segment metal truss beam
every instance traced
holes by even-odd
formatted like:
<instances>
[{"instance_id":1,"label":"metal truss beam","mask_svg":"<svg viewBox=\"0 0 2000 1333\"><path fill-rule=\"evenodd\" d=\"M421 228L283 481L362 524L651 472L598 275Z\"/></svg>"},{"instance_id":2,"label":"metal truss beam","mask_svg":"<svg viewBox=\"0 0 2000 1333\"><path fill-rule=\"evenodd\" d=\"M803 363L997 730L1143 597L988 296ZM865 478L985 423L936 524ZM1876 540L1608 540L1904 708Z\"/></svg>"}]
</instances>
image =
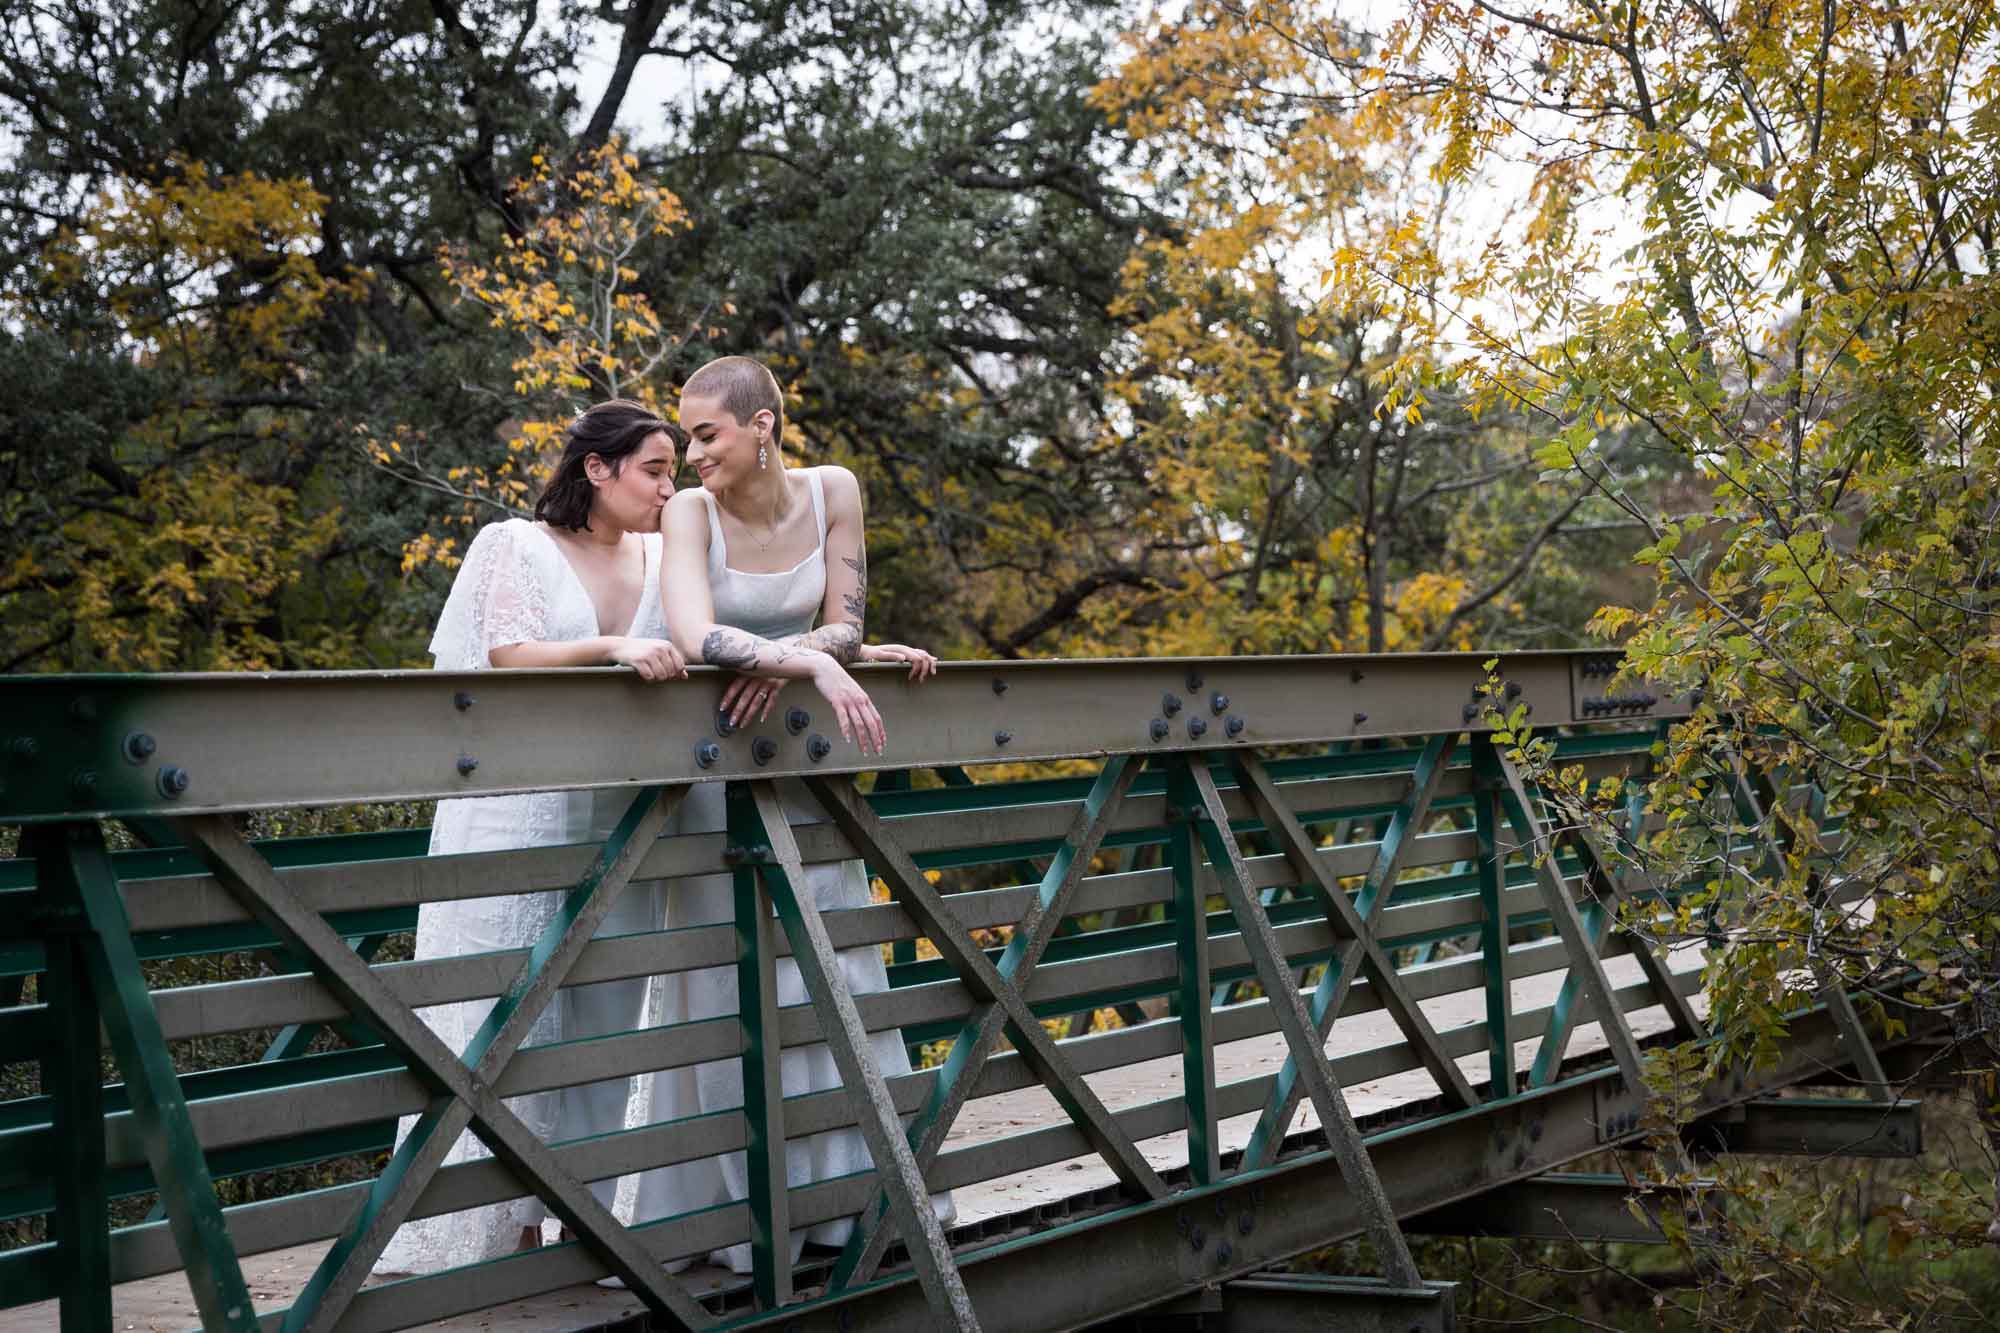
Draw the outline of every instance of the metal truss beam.
<instances>
[{"instance_id":1,"label":"metal truss beam","mask_svg":"<svg viewBox=\"0 0 2000 1333\"><path fill-rule=\"evenodd\" d=\"M889 886L892 893L966 985L977 1006L953 1044L945 1076L908 1133L918 1170L928 1172L952 1124L986 1065L1004 1027L1026 1063L1131 1194L1141 1199L1163 1197L1167 1187L1029 1010L1022 991L1049 940L1137 769L1127 761L1115 760L1104 769L1078 812L1074 839L1053 862L1025 920L1017 925L998 966L974 943L968 930L850 783L809 780L809 789ZM887 1243L884 1198L856 1229L836 1270L836 1287L871 1278Z\"/></svg>"},{"instance_id":2,"label":"metal truss beam","mask_svg":"<svg viewBox=\"0 0 2000 1333\"><path fill-rule=\"evenodd\" d=\"M1223 890L1288 1049L1288 1066L1296 1071L1313 1102L1323 1134L1340 1165L1349 1189L1368 1203L1367 1227L1383 1268L1398 1287L1418 1287L1422 1280L1329 1062L1321 1039L1297 988L1293 986L1287 961L1259 900L1248 887L1248 875L1211 773L1206 766L1189 764L1188 768L1201 800L1196 830Z\"/></svg>"},{"instance_id":3,"label":"metal truss beam","mask_svg":"<svg viewBox=\"0 0 2000 1333\"><path fill-rule=\"evenodd\" d=\"M1357 1234L1365 1227L1366 1205L1347 1187L1332 1152L1321 1150L1264 1169L1227 1176L1213 1186L965 1255L960 1266L969 1294L987 1311L991 1331L1086 1328L1209 1286L1254 1274L1288 1258ZM1399 1216L1414 1215L1555 1169L1614 1142L1642 1140L1641 1100L1618 1087L1619 1071L1609 1069L1450 1116L1384 1129L1369 1136L1369 1151ZM936 1319L916 1283L905 1277L745 1323L743 1327L794 1329L803 1333L867 1327L873 1333L923 1333ZM1822 1010L1797 1015L1776 1064L1762 1070L1734 1069L1702 1090L1695 1106L1716 1110L1818 1077L1841 1057L1837 1030ZM1932 1037L1942 1024L1932 1015L1911 1014L1912 1037Z\"/></svg>"},{"instance_id":4,"label":"metal truss beam","mask_svg":"<svg viewBox=\"0 0 2000 1333\"><path fill-rule=\"evenodd\" d=\"M1086 1333L1294 1333L1306 1329L1331 1329L1346 1333L1451 1333L1456 1327L1452 1282L1426 1282L1404 1288L1377 1278L1282 1272L1267 1272L1209 1287L1151 1309L1094 1326Z\"/></svg>"},{"instance_id":5,"label":"metal truss beam","mask_svg":"<svg viewBox=\"0 0 2000 1333\"><path fill-rule=\"evenodd\" d=\"M1404 1287L1365 1277L1335 1277L1271 1272L1222 1284L1222 1333L1296 1333L1300 1329L1331 1328L1347 1333L1455 1333L1454 1283L1426 1282Z\"/></svg>"},{"instance_id":6,"label":"metal truss beam","mask_svg":"<svg viewBox=\"0 0 2000 1333\"><path fill-rule=\"evenodd\" d=\"M1788 1097L1758 1099L1694 1122L1684 1131L1683 1140L1694 1153L1731 1153L1823 1157L1905 1158L1920 1155L1924 1148L1921 1102L1912 1098L1890 1102L1834 1098Z\"/></svg>"},{"instance_id":7,"label":"metal truss beam","mask_svg":"<svg viewBox=\"0 0 2000 1333\"><path fill-rule=\"evenodd\" d=\"M260 920L303 958L352 1012L382 1033L385 1041L431 1089L433 1102L370 1193L370 1199L285 1317L286 1333L304 1333L335 1324L368 1272L361 1253L388 1240L378 1221L406 1214L415 1194L468 1122L497 1157L663 1320L694 1330L714 1323L675 1280L665 1276L641 1244L568 1172L493 1091L492 1082L589 938L600 908L627 880L677 801L678 793L639 797L609 844L524 965L522 972L475 1038L472 1069L394 995L321 916L304 906L224 816L204 816L176 821L177 833Z\"/></svg>"},{"instance_id":8,"label":"metal truss beam","mask_svg":"<svg viewBox=\"0 0 2000 1333\"><path fill-rule=\"evenodd\" d=\"M58 915L69 917L68 967L52 967L52 978L76 999L82 977L62 974L80 962L116 1057L162 1203L205 1328L247 1333L257 1325L254 1308L151 1000L101 829L89 824L37 831L28 840L36 855L39 894ZM61 1182L70 1198L58 1206L57 1235L73 1251L61 1257L74 1281L102 1273L108 1246L102 1232L85 1240L79 1228L104 1226L102 1142L87 1149L65 1145L57 1156L69 1179ZM83 1105L101 1105L95 1022L79 1049L53 1061L69 1091L83 1092ZM109 1328L110 1306L94 1295L77 1302L74 1323L69 1300L64 1302L63 1328ZM95 1193L88 1201L78 1197L80 1183ZM82 1218L80 1204L97 1213L94 1219ZM94 1127L78 1126L82 1134L96 1140ZM65 1114L57 1115L56 1129L65 1128ZM85 1079L93 1086L86 1090L73 1086Z\"/></svg>"},{"instance_id":9,"label":"metal truss beam","mask_svg":"<svg viewBox=\"0 0 2000 1333\"><path fill-rule=\"evenodd\" d=\"M1659 1194L1642 1191L1622 1175L1553 1173L1517 1183L1413 1217L1403 1224L1409 1234L1502 1237L1543 1240L1610 1241L1647 1244L1664 1242L1664 1233L1657 1219ZM1707 1189L1705 1182L1691 1187L1694 1192ZM1631 1205L1636 1198L1642 1211L1636 1214Z\"/></svg>"},{"instance_id":10,"label":"metal truss beam","mask_svg":"<svg viewBox=\"0 0 2000 1333\"><path fill-rule=\"evenodd\" d=\"M1277 838L1294 872L1312 889L1329 918L1349 940L1324 970L1309 1006L1314 1037L1322 1049L1361 967L1365 964L1389 1011L1453 1107L1469 1106L1476 1100L1455 1063L1440 1053L1437 1035L1375 939L1376 926L1396 886L1404 858L1422 828L1458 737L1455 730L1430 739L1417 762L1407 795L1390 818L1356 903L1350 903L1254 753L1231 757L1234 767L1265 827ZM1250 1168L1270 1163L1306 1090L1295 1058L1287 1057L1244 1154Z\"/></svg>"},{"instance_id":11,"label":"metal truss beam","mask_svg":"<svg viewBox=\"0 0 2000 1333\"><path fill-rule=\"evenodd\" d=\"M1753 773L1740 755L1734 756L1730 794L1737 814L1761 846L1765 870L1775 884L1784 881L1789 856L1797 854L1796 835L1790 824L1778 817L1772 785L1763 773ZM1874 1101L1886 1102L1892 1099L1887 1077L1875 1048L1838 969L1816 954L1811 962L1820 987L1820 1001L1841 1026L1851 1059Z\"/></svg>"},{"instance_id":12,"label":"metal truss beam","mask_svg":"<svg viewBox=\"0 0 2000 1333\"><path fill-rule=\"evenodd\" d=\"M884 716L891 749L879 762L838 741L829 717L814 717L795 735L778 722L718 735L716 706L730 675L698 667L689 682L649 685L623 669L27 677L0 679L0 726L15 738L15 770L0 803L0 821L171 816L275 807L642 785L1152 752L1205 751L1483 729L1473 693L1486 678L1487 654L945 664L932 681L914 687L893 667L856 668ZM1603 654L1532 652L1502 655L1500 669L1540 724L1607 719L1580 711ZM1644 717L1680 715L1685 701L1655 700ZM831 753L814 762L811 741L834 737Z\"/></svg>"},{"instance_id":13,"label":"metal truss beam","mask_svg":"<svg viewBox=\"0 0 2000 1333\"><path fill-rule=\"evenodd\" d=\"M793 956L845 1089L861 1104L860 1130L887 1196L889 1217L902 1234L930 1310L931 1326L978 1333L980 1323L964 1286L904 1132L830 938L808 885L786 812L773 783L752 783L747 792L769 850L755 863L793 948ZM748 1114L759 1115L760 1107L748 1106Z\"/></svg>"},{"instance_id":14,"label":"metal truss beam","mask_svg":"<svg viewBox=\"0 0 2000 1333\"><path fill-rule=\"evenodd\" d=\"M1555 863L1555 847L1550 834L1538 816L1518 767L1483 736L1474 741L1475 766L1494 782L1499 803L1518 845L1530 856L1546 909L1569 957L1573 975L1580 978L1583 996L1621 1069L1629 1089L1645 1087L1644 1069L1626 1016L1618 1006L1600 954Z\"/></svg>"}]
</instances>

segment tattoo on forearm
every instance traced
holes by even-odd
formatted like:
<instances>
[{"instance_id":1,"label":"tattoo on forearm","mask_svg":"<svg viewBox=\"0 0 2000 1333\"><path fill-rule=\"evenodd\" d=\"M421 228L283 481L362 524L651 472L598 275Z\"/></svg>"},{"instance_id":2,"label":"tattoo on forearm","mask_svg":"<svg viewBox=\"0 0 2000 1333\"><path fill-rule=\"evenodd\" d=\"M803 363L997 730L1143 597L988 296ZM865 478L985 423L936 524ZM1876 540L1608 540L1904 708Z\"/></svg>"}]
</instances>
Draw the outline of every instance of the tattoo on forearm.
<instances>
[{"instance_id":1,"label":"tattoo on forearm","mask_svg":"<svg viewBox=\"0 0 2000 1333\"><path fill-rule=\"evenodd\" d=\"M743 670L754 668L758 656L756 646L745 637L719 628L710 632L702 642L702 659L707 665Z\"/></svg>"},{"instance_id":2,"label":"tattoo on forearm","mask_svg":"<svg viewBox=\"0 0 2000 1333\"><path fill-rule=\"evenodd\" d=\"M786 641L800 648L822 652L844 665L848 665L858 658L862 637L861 626L842 621L798 636Z\"/></svg>"},{"instance_id":3,"label":"tattoo on forearm","mask_svg":"<svg viewBox=\"0 0 2000 1333\"><path fill-rule=\"evenodd\" d=\"M854 591L842 595L843 608L858 626L865 624L867 581L865 549L855 557L842 557L844 563L856 573L857 581Z\"/></svg>"}]
</instances>

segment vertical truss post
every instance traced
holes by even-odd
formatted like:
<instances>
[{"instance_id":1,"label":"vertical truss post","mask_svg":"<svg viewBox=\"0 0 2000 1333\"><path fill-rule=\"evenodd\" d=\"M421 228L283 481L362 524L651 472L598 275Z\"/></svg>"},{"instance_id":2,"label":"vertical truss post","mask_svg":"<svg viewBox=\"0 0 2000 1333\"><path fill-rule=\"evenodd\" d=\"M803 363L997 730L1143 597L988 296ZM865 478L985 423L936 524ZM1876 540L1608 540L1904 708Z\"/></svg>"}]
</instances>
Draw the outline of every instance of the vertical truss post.
<instances>
[{"instance_id":1,"label":"vertical truss post","mask_svg":"<svg viewBox=\"0 0 2000 1333\"><path fill-rule=\"evenodd\" d=\"M96 824L66 825L38 845L38 876L46 868L58 897L81 906L89 931L79 939L110 1041L125 1081L133 1115L142 1129L148 1159L205 1328L250 1331L258 1326L254 1310L210 1177L203 1149L195 1133L135 949L108 849ZM78 1056L94 1063L99 1044L94 1029ZM102 1123L78 1129L101 1139Z\"/></svg>"},{"instance_id":2,"label":"vertical truss post","mask_svg":"<svg viewBox=\"0 0 2000 1333\"><path fill-rule=\"evenodd\" d=\"M1479 895L1483 911L1480 939L1487 1022L1490 1078L1489 1097L1495 1101L1513 1096L1517 1087L1513 1030L1511 957L1509 951L1509 926L1505 905L1505 855L1498 838L1499 802L1489 774L1494 762L1492 741L1485 734L1473 736L1475 832L1479 875Z\"/></svg>"},{"instance_id":3,"label":"vertical truss post","mask_svg":"<svg viewBox=\"0 0 2000 1333\"><path fill-rule=\"evenodd\" d=\"M1456 732L1432 736L1414 764L1409 792L1382 832L1375 861L1353 903L1329 874L1312 841L1285 803L1259 758L1251 751L1230 752L1238 780L1267 830L1277 838L1294 874L1314 894L1341 944L1320 976L1309 1009L1316 1042L1322 1050L1358 972L1365 968L1390 1014L1451 1105L1468 1108L1475 1100L1468 1082L1440 1046L1438 1037L1374 936L1375 925L1393 893L1407 853L1421 831L1457 740ZM1260 1167L1273 1160L1306 1088L1297 1061L1288 1055L1243 1154L1244 1169Z\"/></svg>"},{"instance_id":4,"label":"vertical truss post","mask_svg":"<svg viewBox=\"0 0 2000 1333\"><path fill-rule=\"evenodd\" d=\"M1567 955L1571 974L1579 976L1585 997L1598 1022L1629 1090L1641 1096L1646 1085L1638 1048L1604 968L1602 959L1586 932L1576 904L1556 862L1554 841L1539 818L1518 768L1508 757L1489 745L1485 753L1489 776L1495 780L1493 788L1518 845L1524 848L1531 859L1541 897Z\"/></svg>"},{"instance_id":5,"label":"vertical truss post","mask_svg":"<svg viewBox=\"0 0 2000 1333\"><path fill-rule=\"evenodd\" d=\"M1204 762L1183 760L1203 802L1198 832L1232 911L1296 1068L1311 1096L1325 1137L1348 1188L1365 1204L1368 1229L1389 1280L1400 1286L1420 1285L1421 1279L1385 1191L1301 999L1280 946L1257 895L1250 891L1248 875L1213 778Z\"/></svg>"},{"instance_id":6,"label":"vertical truss post","mask_svg":"<svg viewBox=\"0 0 2000 1333\"><path fill-rule=\"evenodd\" d=\"M1202 892L1195 852L1195 822L1201 802L1187 761L1178 761L1167 771L1168 838L1167 853L1172 875L1177 966L1176 1000L1181 1031L1184 1096L1190 1177L1197 1186L1211 1184L1220 1177L1210 995L1212 989L1206 917L1206 895Z\"/></svg>"},{"instance_id":7,"label":"vertical truss post","mask_svg":"<svg viewBox=\"0 0 2000 1333\"><path fill-rule=\"evenodd\" d=\"M37 909L45 957L41 996L51 1018L41 1061L42 1090L52 1099L52 1178L55 1205L49 1233L55 1245L56 1280L62 1333L108 1333L112 1326L108 1201L106 1193L99 1013L87 955L87 918L68 864L68 840L89 836L83 828L41 826L28 829L23 850L36 861Z\"/></svg>"},{"instance_id":8,"label":"vertical truss post","mask_svg":"<svg viewBox=\"0 0 2000 1333\"><path fill-rule=\"evenodd\" d=\"M762 870L826 1041L850 1097L858 1105L860 1131L887 1192L890 1217L903 1236L919 1281L942 1326L970 1333L980 1327L917 1165L816 903L808 889L800 855L776 787L765 780L750 785L762 844L768 845L770 860Z\"/></svg>"},{"instance_id":9,"label":"vertical truss post","mask_svg":"<svg viewBox=\"0 0 2000 1333\"><path fill-rule=\"evenodd\" d=\"M730 782L725 791L731 854L738 862L733 871L739 1010L745 1045L741 1058L747 1137L747 1165L754 1295L763 1308L776 1309L792 1299L788 1174L776 970L775 917L771 897L755 865L745 860L745 848L763 843L755 805L743 783Z\"/></svg>"},{"instance_id":10,"label":"vertical truss post","mask_svg":"<svg viewBox=\"0 0 2000 1333\"><path fill-rule=\"evenodd\" d=\"M1631 908L1632 897L1613 867L1611 856L1595 833L1587 828L1576 828L1567 839L1576 850L1593 897L1578 914L1594 950L1600 953L1618 910ZM1556 1079L1577 1019L1578 1000L1583 992L1584 976L1573 967L1564 979L1530 1075L1530 1087L1543 1087ZM1638 932L1628 930L1627 939L1632 953L1680 1037L1695 1041L1706 1035L1706 1029L1678 989L1669 965ZM1626 802L1627 839L1634 842L1643 831L1644 807L1643 789L1634 787Z\"/></svg>"}]
</instances>

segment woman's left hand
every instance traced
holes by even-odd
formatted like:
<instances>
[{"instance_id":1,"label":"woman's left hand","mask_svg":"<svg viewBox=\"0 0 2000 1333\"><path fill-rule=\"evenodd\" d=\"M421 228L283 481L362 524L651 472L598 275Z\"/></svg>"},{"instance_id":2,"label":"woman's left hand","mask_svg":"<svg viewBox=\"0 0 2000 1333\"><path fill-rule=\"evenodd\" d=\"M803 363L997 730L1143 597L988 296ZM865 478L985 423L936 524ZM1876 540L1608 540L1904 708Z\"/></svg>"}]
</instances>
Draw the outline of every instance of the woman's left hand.
<instances>
[{"instance_id":1,"label":"woman's left hand","mask_svg":"<svg viewBox=\"0 0 2000 1333\"><path fill-rule=\"evenodd\" d=\"M738 675L726 688L721 700L720 712L730 715L732 726L739 726L752 717L759 722L767 719L778 691L786 684L786 679L745 675Z\"/></svg>"},{"instance_id":2,"label":"woman's left hand","mask_svg":"<svg viewBox=\"0 0 2000 1333\"><path fill-rule=\"evenodd\" d=\"M909 680L919 682L935 674L939 660L927 650L900 644L864 644L859 652L860 659L869 662L893 662L908 663Z\"/></svg>"}]
</instances>

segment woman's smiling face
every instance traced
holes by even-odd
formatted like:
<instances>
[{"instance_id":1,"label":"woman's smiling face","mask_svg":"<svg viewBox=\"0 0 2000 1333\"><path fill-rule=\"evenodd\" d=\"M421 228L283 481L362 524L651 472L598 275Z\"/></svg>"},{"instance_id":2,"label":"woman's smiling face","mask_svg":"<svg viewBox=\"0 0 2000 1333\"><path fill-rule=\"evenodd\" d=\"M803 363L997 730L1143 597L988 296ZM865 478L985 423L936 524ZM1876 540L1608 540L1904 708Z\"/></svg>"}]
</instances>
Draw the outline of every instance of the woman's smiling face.
<instances>
[{"instance_id":1,"label":"woman's smiling face","mask_svg":"<svg viewBox=\"0 0 2000 1333\"><path fill-rule=\"evenodd\" d=\"M679 408L679 422L689 437L687 461L700 477L702 485L711 492L723 491L758 469L758 450L762 441L768 438L768 412L755 413L748 422L738 423L719 397L682 397Z\"/></svg>"}]
</instances>

